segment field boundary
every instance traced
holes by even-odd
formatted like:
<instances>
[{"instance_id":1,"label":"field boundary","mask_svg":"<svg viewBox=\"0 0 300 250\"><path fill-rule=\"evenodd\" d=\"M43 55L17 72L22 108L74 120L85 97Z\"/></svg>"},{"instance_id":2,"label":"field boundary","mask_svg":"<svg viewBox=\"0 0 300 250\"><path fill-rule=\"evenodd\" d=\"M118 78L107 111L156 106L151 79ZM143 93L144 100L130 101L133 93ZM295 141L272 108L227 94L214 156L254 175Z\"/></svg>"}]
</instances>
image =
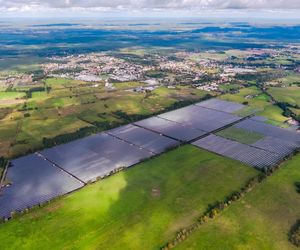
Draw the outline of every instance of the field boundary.
<instances>
[{"instance_id":1,"label":"field boundary","mask_svg":"<svg viewBox=\"0 0 300 250\"><path fill-rule=\"evenodd\" d=\"M230 195L226 197L223 201L218 201L212 206L208 208L206 212L199 216L193 224L187 227L180 230L176 233L174 238L167 242L159 248L162 250L169 250L174 248L178 245L183 241L187 239L190 235L198 229L205 223L216 218L221 212L227 208L234 202L238 201L248 193L256 187L274 173L274 172L282 167L282 165L286 160L291 159L300 152L298 149L283 159L277 164L272 168L268 169L249 179L247 183L238 191L234 192Z\"/></svg>"}]
</instances>

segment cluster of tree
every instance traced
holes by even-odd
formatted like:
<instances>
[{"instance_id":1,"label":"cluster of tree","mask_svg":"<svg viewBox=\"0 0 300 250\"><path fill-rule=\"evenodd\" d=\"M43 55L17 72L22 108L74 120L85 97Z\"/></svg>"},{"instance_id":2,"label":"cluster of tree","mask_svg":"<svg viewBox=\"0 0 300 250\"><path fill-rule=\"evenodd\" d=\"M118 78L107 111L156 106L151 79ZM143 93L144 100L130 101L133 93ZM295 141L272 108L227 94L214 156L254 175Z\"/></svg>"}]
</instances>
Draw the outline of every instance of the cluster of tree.
<instances>
[{"instance_id":1,"label":"cluster of tree","mask_svg":"<svg viewBox=\"0 0 300 250\"><path fill-rule=\"evenodd\" d=\"M94 133L98 132L98 128L96 127L92 127L85 127L81 128L76 131L72 133L69 133L56 136L52 138L43 138L43 143L44 147L48 148L60 144L66 143L89 135Z\"/></svg>"},{"instance_id":2,"label":"cluster of tree","mask_svg":"<svg viewBox=\"0 0 300 250\"><path fill-rule=\"evenodd\" d=\"M145 75L145 76L155 78L162 78L167 76L167 75L165 71L155 70L150 70L146 72Z\"/></svg>"},{"instance_id":3,"label":"cluster of tree","mask_svg":"<svg viewBox=\"0 0 300 250\"><path fill-rule=\"evenodd\" d=\"M7 160L3 157L1 155L0 160L0 169L4 169L7 163Z\"/></svg>"},{"instance_id":4,"label":"cluster of tree","mask_svg":"<svg viewBox=\"0 0 300 250\"><path fill-rule=\"evenodd\" d=\"M299 106L295 105L296 106L292 106L291 104L284 102L277 102L277 104L283 111L283 113L282 114L287 117L291 117L299 122L300 122L300 116L291 111L290 107L295 108L299 108Z\"/></svg>"},{"instance_id":5,"label":"cluster of tree","mask_svg":"<svg viewBox=\"0 0 300 250\"><path fill-rule=\"evenodd\" d=\"M296 182L295 184L296 190L299 194L300 192L300 182Z\"/></svg>"},{"instance_id":6,"label":"cluster of tree","mask_svg":"<svg viewBox=\"0 0 300 250\"><path fill-rule=\"evenodd\" d=\"M255 81L258 83L262 83L274 80L280 78L284 77L285 75L285 73L281 72L272 72L274 73L267 72L263 72L259 73L255 72L256 73L238 74L237 73L236 78L237 80L248 81Z\"/></svg>"},{"instance_id":7,"label":"cluster of tree","mask_svg":"<svg viewBox=\"0 0 300 250\"><path fill-rule=\"evenodd\" d=\"M125 122L129 123L144 119L148 117L149 117L149 115L137 114L128 114L125 112L121 110L118 110L113 112L112 111L113 115L122 120Z\"/></svg>"},{"instance_id":8,"label":"cluster of tree","mask_svg":"<svg viewBox=\"0 0 300 250\"><path fill-rule=\"evenodd\" d=\"M289 238L290 242L296 246L296 247L300 247L300 220L298 220L291 228L289 234Z\"/></svg>"},{"instance_id":9,"label":"cluster of tree","mask_svg":"<svg viewBox=\"0 0 300 250\"><path fill-rule=\"evenodd\" d=\"M195 100L184 100L176 102L163 110L162 113L164 112L173 110L177 109L193 104L197 102L206 100L212 97L212 95L208 94L205 95L205 96L199 99Z\"/></svg>"},{"instance_id":10,"label":"cluster of tree","mask_svg":"<svg viewBox=\"0 0 300 250\"><path fill-rule=\"evenodd\" d=\"M254 187L261 182L267 177L267 173L261 173L261 174L250 179L244 187L238 192L234 192L230 195L223 201L210 206L206 212L198 218L197 217L197 221L187 228L185 228L179 231L176 235L174 239L166 244L160 249L164 250L168 250L172 249L178 245L178 244L184 240L193 232L210 219L214 218L227 207L233 202L238 200L251 190Z\"/></svg>"},{"instance_id":11,"label":"cluster of tree","mask_svg":"<svg viewBox=\"0 0 300 250\"><path fill-rule=\"evenodd\" d=\"M39 108L37 107L28 107L26 102L25 102L22 107L18 108L18 111L25 111L36 110Z\"/></svg>"},{"instance_id":12,"label":"cluster of tree","mask_svg":"<svg viewBox=\"0 0 300 250\"><path fill-rule=\"evenodd\" d=\"M45 75L43 70L41 69L39 69L37 70L29 72L26 73L30 74L33 74L32 80L35 82L35 81L39 81L44 79Z\"/></svg>"},{"instance_id":13,"label":"cluster of tree","mask_svg":"<svg viewBox=\"0 0 300 250\"><path fill-rule=\"evenodd\" d=\"M49 93L51 89L51 87L47 86L45 87L36 87L30 88L30 89L26 91L26 97L28 98L32 98L32 93L35 92L47 91L47 93Z\"/></svg>"},{"instance_id":14,"label":"cluster of tree","mask_svg":"<svg viewBox=\"0 0 300 250\"><path fill-rule=\"evenodd\" d=\"M125 122L111 121L112 122L104 121L102 122L93 122L93 123L98 129L98 131L103 131L111 129L119 126L125 124Z\"/></svg>"}]
</instances>

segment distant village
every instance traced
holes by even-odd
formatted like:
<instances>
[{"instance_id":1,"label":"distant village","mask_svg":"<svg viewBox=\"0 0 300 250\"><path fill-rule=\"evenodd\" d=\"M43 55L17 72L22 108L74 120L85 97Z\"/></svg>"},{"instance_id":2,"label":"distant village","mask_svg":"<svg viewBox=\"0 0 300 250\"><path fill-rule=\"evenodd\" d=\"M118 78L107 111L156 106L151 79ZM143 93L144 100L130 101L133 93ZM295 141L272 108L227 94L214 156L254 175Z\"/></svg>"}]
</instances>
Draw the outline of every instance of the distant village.
<instances>
[{"instance_id":1,"label":"distant village","mask_svg":"<svg viewBox=\"0 0 300 250\"><path fill-rule=\"evenodd\" d=\"M139 87L131 89L133 91L150 91L158 87L163 85L169 88L173 88L177 85L190 85L197 89L220 92L224 91L224 86L239 82L236 76L255 74L257 70L257 62L266 61L282 57L288 58L289 56L300 55L300 47L289 46L279 49L254 49L242 51L243 57L230 56L221 59L215 58L223 53L215 51L208 51L208 54L204 58L201 53L193 52L178 52L171 55L167 55L155 54L148 57L146 53L138 62L131 60L130 55L122 59L122 54L96 53L63 56L56 56L49 58L46 63L40 65L42 72L42 78L50 77L65 78L94 83L100 82L104 82L106 89L114 89L116 84L120 82L130 82L132 81L145 83ZM34 85L36 81L34 73L23 74L13 73L15 74L0 75L0 87L4 88L18 86ZM286 69L300 72L300 65L295 66L266 63L264 68L275 69ZM267 85L277 85L281 82L275 81L266 82Z\"/></svg>"}]
</instances>

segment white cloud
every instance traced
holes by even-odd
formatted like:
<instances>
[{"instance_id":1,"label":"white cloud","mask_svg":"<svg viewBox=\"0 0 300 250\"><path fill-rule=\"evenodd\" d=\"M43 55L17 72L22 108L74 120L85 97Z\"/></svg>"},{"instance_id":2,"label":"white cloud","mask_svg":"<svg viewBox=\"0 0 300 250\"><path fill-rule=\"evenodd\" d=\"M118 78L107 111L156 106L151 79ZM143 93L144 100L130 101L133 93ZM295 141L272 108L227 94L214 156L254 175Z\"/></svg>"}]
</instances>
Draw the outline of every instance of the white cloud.
<instances>
[{"instance_id":1,"label":"white cloud","mask_svg":"<svg viewBox=\"0 0 300 250\"><path fill-rule=\"evenodd\" d=\"M60 9L71 8L93 8L97 7L115 9L115 8L130 9L149 9L153 8L158 9L226 9L300 9L300 0L43 0L45 1L37 0L0 0L1 9L22 9L27 8L31 9L44 8L56 8Z\"/></svg>"}]
</instances>

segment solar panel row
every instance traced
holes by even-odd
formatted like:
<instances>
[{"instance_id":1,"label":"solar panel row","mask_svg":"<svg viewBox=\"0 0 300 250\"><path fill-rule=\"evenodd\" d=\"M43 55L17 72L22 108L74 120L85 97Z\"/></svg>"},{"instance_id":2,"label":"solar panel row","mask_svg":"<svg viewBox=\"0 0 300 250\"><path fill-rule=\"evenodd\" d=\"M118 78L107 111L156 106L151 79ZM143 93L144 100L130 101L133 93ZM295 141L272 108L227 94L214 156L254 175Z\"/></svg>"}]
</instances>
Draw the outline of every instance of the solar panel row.
<instances>
[{"instance_id":1,"label":"solar panel row","mask_svg":"<svg viewBox=\"0 0 300 250\"><path fill-rule=\"evenodd\" d=\"M171 147L173 147L179 144L180 143L176 140L163 136L159 134L131 124L130 124L111 130L107 131L107 133L116 137L120 139L150 151L151 152L155 154L158 154L163 152L167 149Z\"/></svg>"},{"instance_id":2,"label":"solar panel row","mask_svg":"<svg viewBox=\"0 0 300 250\"><path fill-rule=\"evenodd\" d=\"M246 145L235 141L230 140L214 135L210 135L203 138L193 143L193 145L197 146L224 156L240 161L254 167L261 168L272 166L281 160L281 156L277 154L273 153Z\"/></svg>"},{"instance_id":3,"label":"solar panel row","mask_svg":"<svg viewBox=\"0 0 300 250\"><path fill-rule=\"evenodd\" d=\"M236 124L235 127L244 129L252 131L263 134L263 135L272 137L280 139L284 141L286 141L293 142L299 146L300 146L300 134L294 131L289 130L271 125L263 122L251 119L248 119Z\"/></svg>"},{"instance_id":4,"label":"solar panel row","mask_svg":"<svg viewBox=\"0 0 300 250\"><path fill-rule=\"evenodd\" d=\"M300 145L295 144L297 143L286 141L272 137L268 136L252 144L252 146L263 149L267 151L276 153L282 157L283 158L288 155L295 151Z\"/></svg>"},{"instance_id":5,"label":"solar panel row","mask_svg":"<svg viewBox=\"0 0 300 250\"><path fill-rule=\"evenodd\" d=\"M152 117L135 123L135 125L139 126L158 133L175 139L181 141L185 142L190 141L206 134L207 133L203 131L192 127L191 126L178 123L161 118L156 116L157 117Z\"/></svg>"},{"instance_id":6,"label":"solar panel row","mask_svg":"<svg viewBox=\"0 0 300 250\"><path fill-rule=\"evenodd\" d=\"M220 111L228 113L233 113L247 106L241 104L227 101L221 100L216 98L212 98L214 99L211 99L197 103L196 105L199 106L203 107Z\"/></svg>"},{"instance_id":7,"label":"solar panel row","mask_svg":"<svg viewBox=\"0 0 300 250\"><path fill-rule=\"evenodd\" d=\"M11 185L2 189L0 196L0 217L10 217L10 213L13 211L20 211L24 209L49 200L53 198L70 192L83 186L83 183L79 181L60 169L54 166L48 161L35 154L32 154L27 156L16 159L11 162L12 166L8 168L7 179L11 184Z\"/></svg>"},{"instance_id":8,"label":"solar panel row","mask_svg":"<svg viewBox=\"0 0 300 250\"><path fill-rule=\"evenodd\" d=\"M40 152L44 157L53 162L68 172L85 182L94 181L99 177L103 177L109 174L116 169L124 167L129 167L141 161L146 158L153 156L153 154L145 149L136 147L116 138L104 133L102 133L68 143L44 150Z\"/></svg>"},{"instance_id":9,"label":"solar panel row","mask_svg":"<svg viewBox=\"0 0 300 250\"><path fill-rule=\"evenodd\" d=\"M241 117L227 113L215 110L209 109L195 105L190 105L190 106L179 109L159 115L160 118L166 119L175 122L190 126L197 129L207 132L211 132L241 119Z\"/></svg>"},{"instance_id":10,"label":"solar panel row","mask_svg":"<svg viewBox=\"0 0 300 250\"><path fill-rule=\"evenodd\" d=\"M227 156L253 166L260 168L273 165L300 145L299 134L279 128L260 122L261 119L250 119L240 122L236 126L267 135L264 139L258 141L252 146L246 145L213 135L202 138L209 133L240 120L239 116L230 114L244 107L244 105L214 99L207 101L169 112L99 134L88 137L41 151L40 155L34 154L11 161L13 165L8 172L8 178L12 180L12 185L4 189L0 199L0 216L9 216L10 212L16 210L22 210L26 208L51 199L57 196L70 192L83 186L84 182L94 181L99 177L103 177L120 168L129 167L143 160L177 145L182 141L186 142L201 138L193 144L222 155ZM274 140L274 134L279 138Z\"/></svg>"}]
</instances>

